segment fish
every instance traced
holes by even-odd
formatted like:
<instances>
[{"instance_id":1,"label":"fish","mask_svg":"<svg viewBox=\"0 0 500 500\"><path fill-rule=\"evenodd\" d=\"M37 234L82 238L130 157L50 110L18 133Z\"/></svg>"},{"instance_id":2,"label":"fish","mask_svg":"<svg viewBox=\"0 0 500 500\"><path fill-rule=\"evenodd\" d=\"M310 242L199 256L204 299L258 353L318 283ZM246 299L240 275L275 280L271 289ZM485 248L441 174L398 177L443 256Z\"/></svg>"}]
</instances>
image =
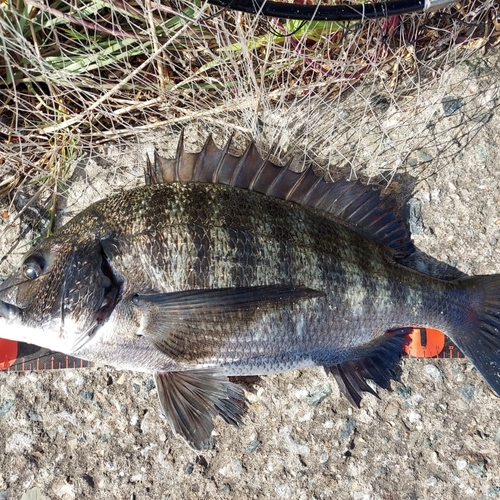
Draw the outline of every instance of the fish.
<instances>
[{"instance_id":1,"label":"fish","mask_svg":"<svg viewBox=\"0 0 500 500\"><path fill-rule=\"evenodd\" d=\"M230 141L220 149L210 136L198 153L187 152L182 134L173 159L157 155L146 163L145 185L117 193L90 205L53 234L28 251L15 271L0 285L0 337L45 347L101 365L154 374L161 410L173 432L195 450L212 449L214 422L218 416L234 426L241 426L248 405L243 388L233 377L263 375L320 365L336 379L343 394L358 407L365 393L377 396L376 386L389 389L391 380L397 380L401 357L413 328L435 328L447 334L476 367L496 394L500 394L500 274L448 280L417 272L404 263L416 251L409 231L390 198L382 196L379 189L354 180L327 181L308 168L301 174L273 163L269 157L261 156L252 142L240 157L230 153Z\"/></svg>"}]
</instances>

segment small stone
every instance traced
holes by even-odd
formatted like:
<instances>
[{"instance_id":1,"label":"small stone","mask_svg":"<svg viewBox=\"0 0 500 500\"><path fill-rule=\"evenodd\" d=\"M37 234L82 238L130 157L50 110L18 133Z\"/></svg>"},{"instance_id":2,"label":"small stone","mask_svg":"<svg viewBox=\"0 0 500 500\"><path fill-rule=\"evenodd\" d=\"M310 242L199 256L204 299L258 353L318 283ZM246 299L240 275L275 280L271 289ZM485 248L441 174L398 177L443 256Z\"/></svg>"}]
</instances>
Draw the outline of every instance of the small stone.
<instances>
[{"instance_id":1,"label":"small stone","mask_svg":"<svg viewBox=\"0 0 500 500\"><path fill-rule=\"evenodd\" d=\"M421 432L417 431L411 431L410 434L410 447L414 447L415 446L420 442L421 436Z\"/></svg>"},{"instance_id":2,"label":"small stone","mask_svg":"<svg viewBox=\"0 0 500 500\"><path fill-rule=\"evenodd\" d=\"M94 392L92 391L84 391L80 392L80 397L85 400L92 401L94 398Z\"/></svg>"},{"instance_id":3,"label":"small stone","mask_svg":"<svg viewBox=\"0 0 500 500\"><path fill-rule=\"evenodd\" d=\"M352 419L348 418L345 424L342 428L339 433L339 437L341 440L345 440L349 439L349 438L356 428L357 424L355 419Z\"/></svg>"},{"instance_id":4,"label":"small stone","mask_svg":"<svg viewBox=\"0 0 500 500\"><path fill-rule=\"evenodd\" d=\"M231 493L232 489L229 483L224 483L221 489L223 493L227 494Z\"/></svg>"},{"instance_id":5,"label":"small stone","mask_svg":"<svg viewBox=\"0 0 500 500\"><path fill-rule=\"evenodd\" d=\"M409 387L402 385L398 385L396 388L396 390L404 399L408 399L412 394L412 390L411 387Z\"/></svg>"},{"instance_id":6,"label":"small stone","mask_svg":"<svg viewBox=\"0 0 500 500\"><path fill-rule=\"evenodd\" d=\"M21 500L45 500L46 498L43 494L41 489L37 487L36 487L27 491L22 495ZM4 498L6 499L9 497L5 496Z\"/></svg>"},{"instance_id":7,"label":"small stone","mask_svg":"<svg viewBox=\"0 0 500 500\"><path fill-rule=\"evenodd\" d=\"M194 470L194 464L193 464L189 462L185 465L184 469L184 473L188 475L192 474Z\"/></svg>"},{"instance_id":8,"label":"small stone","mask_svg":"<svg viewBox=\"0 0 500 500\"><path fill-rule=\"evenodd\" d=\"M450 116L464 106L464 102L462 98L458 98L450 96L446 96L442 98L441 102L444 112L446 116Z\"/></svg>"},{"instance_id":9,"label":"small stone","mask_svg":"<svg viewBox=\"0 0 500 500\"><path fill-rule=\"evenodd\" d=\"M434 159L433 156L430 155L424 151L418 151L417 156L418 154L419 163L426 163L431 161Z\"/></svg>"},{"instance_id":10,"label":"small stone","mask_svg":"<svg viewBox=\"0 0 500 500\"><path fill-rule=\"evenodd\" d=\"M435 382L441 382L443 379L441 372L437 367L437 366L430 364L429 364L425 366L425 367L426 374Z\"/></svg>"},{"instance_id":11,"label":"small stone","mask_svg":"<svg viewBox=\"0 0 500 500\"><path fill-rule=\"evenodd\" d=\"M373 107L377 109L382 115L384 113L389 109L390 105L390 101L384 96L380 94L377 94L372 97L371 96L370 102L372 106Z\"/></svg>"},{"instance_id":12,"label":"small stone","mask_svg":"<svg viewBox=\"0 0 500 500\"><path fill-rule=\"evenodd\" d=\"M59 418L68 422L75 426L79 425L78 424L78 419L76 413L73 413L65 410L55 415L57 416L55 417L59 417Z\"/></svg>"},{"instance_id":13,"label":"small stone","mask_svg":"<svg viewBox=\"0 0 500 500\"><path fill-rule=\"evenodd\" d=\"M8 452L18 453L22 453L32 448L33 444L33 439L34 437L32 433L29 434L21 432L16 432L11 434L5 446L5 450Z\"/></svg>"},{"instance_id":14,"label":"small stone","mask_svg":"<svg viewBox=\"0 0 500 500\"><path fill-rule=\"evenodd\" d=\"M353 499L356 500L370 500L370 495L362 492L354 492L353 495Z\"/></svg>"},{"instance_id":15,"label":"small stone","mask_svg":"<svg viewBox=\"0 0 500 500\"><path fill-rule=\"evenodd\" d=\"M304 390L305 389L295 390L295 395L297 399L302 399L308 395L308 391Z\"/></svg>"},{"instance_id":16,"label":"small stone","mask_svg":"<svg viewBox=\"0 0 500 500\"><path fill-rule=\"evenodd\" d=\"M42 421L42 417L40 415L33 411L29 411L28 414L29 420L37 422Z\"/></svg>"},{"instance_id":17,"label":"small stone","mask_svg":"<svg viewBox=\"0 0 500 500\"><path fill-rule=\"evenodd\" d=\"M153 378L149 378L141 384L143 385L143 386L146 391L146 392L150 392L155 389L156 389L156 386L154 381Z\"/></svg>"},{"instance_id":18,"label":"small stone","mask_svg":"<svg viewBox=\"0 0 500 500\"><path fill-rule=\"evenodd\" d=\"M420 421L421 420L421 416L419 413L412 411L411 410L408 414L408 419L410 423L414 424Z\"/></svg>"},{"instance_id":19,"label":"small stone","mask_svg":"<svg viewBox=\"0 0 500 500\"><path fill-rule=\"evenodd\" d=\"M62 500L74 500L76 495L75 494L73 485L68 483L64 480L60 480L59 482L55 483L52 487L52 491L56 496Z\"/></svg>"},{"instance_id":20,"label":"small stone","mask_svg":"<svg viewBox=\"0 0 500 500\"><path fill-rule=\"evenodd\" d=\"M437 486L438 482L438 480L435 476L431 476L425 480L424 484L430 487L434 487Z\"/></svg>"},{"instance_id":21,"label":"small stone","mask_svg":"<svg viewBox=\"0 0 500 500\"><path fill-rule=\"evenodd\" d=\"M244 453L248 454L252 453L259 447L261 443L260 441L256 439L249 445L247 447L244 452Z\"/></svg>"},{"instance_id":22,"label":"small stone","mask_svg":"<svg viewBox=\"0 0 500 500\"><path fill-rule=\"evenodd\" d=\"M291 427L287 426L279 431L284 437L285 445L289 451L295 454L300 455L307 455L310 451L308 446L300 444L294 440L291 436Z\"/></svg>"},{"instance_id":23,"label":"small stone","mask_svg":"<svg viewBox=\"0 0 500 500\"><path fill-rule=\"evenodd\" d=\"M465 385L458 390L460 394L464 399L468 401L472 401L474 399L475 391L475 387L472 385Z\"/></svg>"},{"instance_id":24,"label":"small stone","mask_svg":"<svg viewBox=\"0 0 500 500\"><path fill-rule=\"evenodd\" d=\"M14 400L12 399L7 399L0 403L0 417L2 417L4 416L10 411L14 404Z\"/></svg>"},{"instance_id":25,"label":"small stone","mask_svg":"<svg viewBox=\"0 0 500 500\"><path fill-rule=\"evenodd\" d=\"M500 443L500 430L498 430L494 438L495 443Z\"/></svg>"},{"instance_id":26,"label":"small stone","mask_svg":"<svg viewBox=\"0 0 500 500\"><path fill-rule=\"evenodd\" d=\"M331 386L328 384L321 384L317 386L308 394L307 399L310 405L315 407L319 405L323 400L329 396L332 392Z\"/></svg>"},{"instance_id":27,"label":"small stone","mask_svg":"<svg viewBox=\"0 0 500 500\"><path fill-rule=\"evenodd\" d=\"M420 196L423 202L426 203L430 202L431 198L430 192L426 190L422 190L420 193Z\"/></svg>"},{"instance_id":28,"label":"small stone","mask_svg":"<svg viewBox=\"0 0 500 500\"><path fill-rule=\"evenodd\" d=\"M469 464L468 468L471 474L477 478L480 479L485 478L487 474L486 470L486 466L484 462L482 461L477 461L479 462L474 462L470 464Z\"/></svg>"},{"instance_id":29,"label":"small stone","mask_svg":"<svg viewBox=\"0 0 500 500\"><path fill-rule=\"evenodd\" d=\"M290 498L292 492L291 487L287 484L283 484L276 487L275 490L279 497L284 498Z\"/></svg>"},{"instance_id":30,"label":"small stone","mask_svg":"<svg viewBox=\"0 0 500 500\"><path fill-rule=\"evenodd\" d=\"M241 478L245 471L242 460L232 460L230 463L218 471L220 474L226 477Z\"/></svg>"},{"instance_id":31,"label":"small stone","mask_svg":"<svg viewBox=\"0 0 500 500\"><path fill-rule=\"evenodd\" d=\"M489 488L488 492L488 496L492 497L499 496L500 496L500 486L493 486Z\"/></svg>"},{"instance_id":32,"label":"small stone","mask_svg":"<svg viewBox=\"0 0 500 500\"><path fill-rule=\"evenodd\" d=\"M411 198L407 203L405 207L405 217L407 218L410 231L413 235L417 235L422 233L424 231L424 227L421 210L421 201L415 198Z\"/></svg>"}]
</instances>

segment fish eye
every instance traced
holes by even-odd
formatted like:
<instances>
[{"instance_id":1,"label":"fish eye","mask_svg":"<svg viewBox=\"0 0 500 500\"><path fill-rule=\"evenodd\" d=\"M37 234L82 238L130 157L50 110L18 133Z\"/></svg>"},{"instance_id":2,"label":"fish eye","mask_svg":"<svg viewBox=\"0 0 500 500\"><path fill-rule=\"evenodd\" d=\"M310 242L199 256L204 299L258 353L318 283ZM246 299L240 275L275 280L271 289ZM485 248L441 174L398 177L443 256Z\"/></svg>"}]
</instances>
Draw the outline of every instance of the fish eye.
<instances>
[{"instance_id":1,"label":"fish eye","mask_svg":"<svg viewBox=\"0 0 500 500\"><path fill-rule=\"evenodd\" d=\"M31 254L24 262L22 268L23 273L24 277L29 280L33 280L39 277L43 273L45 265L45 261L44 257L40 254Z\"/></svg>"}]
</instances>

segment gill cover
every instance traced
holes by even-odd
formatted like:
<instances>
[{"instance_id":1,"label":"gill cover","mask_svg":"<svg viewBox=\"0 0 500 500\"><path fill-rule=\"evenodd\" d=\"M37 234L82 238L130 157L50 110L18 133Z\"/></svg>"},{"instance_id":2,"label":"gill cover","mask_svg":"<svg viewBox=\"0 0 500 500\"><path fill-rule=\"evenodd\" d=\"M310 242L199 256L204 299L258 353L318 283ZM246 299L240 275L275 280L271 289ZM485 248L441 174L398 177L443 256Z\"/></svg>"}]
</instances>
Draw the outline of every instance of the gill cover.
<instances>
[{"instance_id":1,"label":"gill cover","mask_svg":"<svg viewBox=\"0 0 500 500\"><path fill-rule=\"evenodd\" d=\"M23 336L26 337L26 327L33 330L30 338L14 338L16 333L8 332L3 336L36 344L38 340L43 345L69 354L90 335L111 313L119 297L120 285L107 260L100 242L95 235L87 233L83 235L69 234L63 231L43 241L25 256L19 268L0 287L0 313L7 321L6 329L24 331ZM43 334L43 340L36 337Z\"/></svg>"}]
</instances>

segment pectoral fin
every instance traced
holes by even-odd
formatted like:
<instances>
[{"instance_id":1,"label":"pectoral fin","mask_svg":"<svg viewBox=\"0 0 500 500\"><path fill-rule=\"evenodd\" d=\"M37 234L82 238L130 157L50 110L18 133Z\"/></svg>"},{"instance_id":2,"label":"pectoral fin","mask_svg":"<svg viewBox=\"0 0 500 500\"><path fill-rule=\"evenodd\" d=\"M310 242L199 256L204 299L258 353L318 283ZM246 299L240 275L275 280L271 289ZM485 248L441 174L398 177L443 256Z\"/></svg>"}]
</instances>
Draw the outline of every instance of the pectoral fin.
<instances>
[{"instance_id":1,"label":"pectoral fin","mask_svg":"<svg viewBox=\"0 0 500 500\"><path fill-rule=\"evenodd\" d=\"M246 401L241 387L229 381L227 377L214 370L199 370L195 371L175 372L157 372L155 377L161 408L174 433L180 436L195 450L200 451L212 448L211 434L214 427L214 418L219 414L227 423L237 426L241 425L241 419L246 409Z\"/></svg>"},{"instance_id":2,"label":"pectoral fin","mask_svg":"<svg viewBox=\"0 0 500 500\"><path fill-rule=\"evenodd\" d=\"M301 286L261 286L257 287L215 289L209 290L193 290L180 292L144 295L137 295L133 300L134 304L141 309L142 317L142 332L157 348L176 361L185 362L205 362L223 352L228 356L230 351L235 349L238 344L244 342L243 337L245 332L266 313L276 311L297 302L322 296L323 293Z\"/></svg>"}]
</instances>

